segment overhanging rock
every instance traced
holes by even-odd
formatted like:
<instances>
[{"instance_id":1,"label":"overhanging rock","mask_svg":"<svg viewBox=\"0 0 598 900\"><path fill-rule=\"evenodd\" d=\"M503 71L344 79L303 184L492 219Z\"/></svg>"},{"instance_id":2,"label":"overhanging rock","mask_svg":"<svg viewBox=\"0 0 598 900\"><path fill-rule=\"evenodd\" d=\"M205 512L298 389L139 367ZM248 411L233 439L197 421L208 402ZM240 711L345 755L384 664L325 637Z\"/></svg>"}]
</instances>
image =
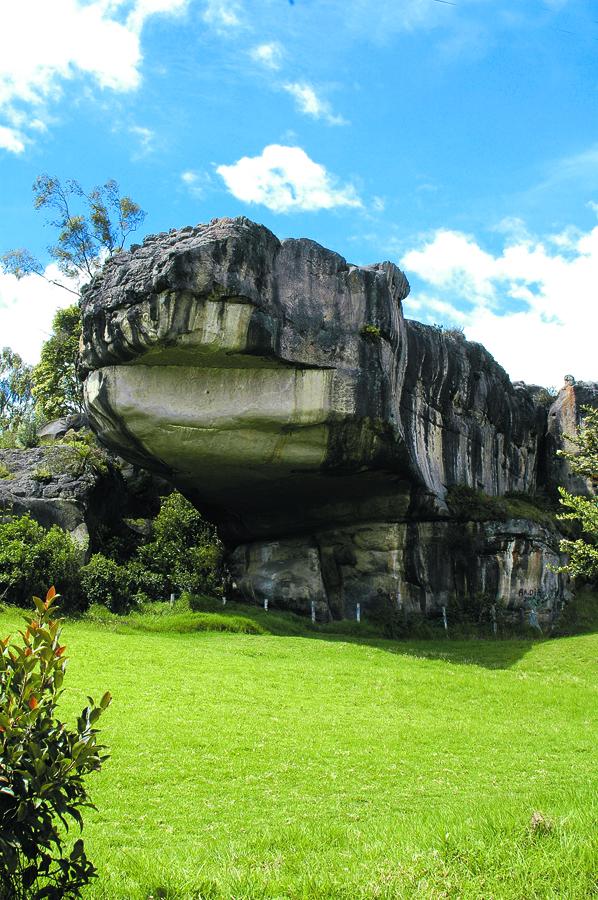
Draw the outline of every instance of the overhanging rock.
<instances>
[{"instance_id":1,"label":"overhanging rock","mask_svg":"<svg viewBox=\"0 0 598 900\"><path fill-rule=\"evenodd\" d=\"M509 604L520 590L546 590L559 597L563 587L545 564L555 559L556 539L517 525L513 538L487 533L490 526L474 529L478 558L495 555L495 574L465 575L429 560L450 558L451 530L445 498L450 485L465 484L493 495L534 490L541 469L547 414L524 385L514 386L486 349L455 334L405 320L401 304L410 289L404 274L390 262L360 268L309 240L278 240L270 231L244 218L226 219L147 238L143 245L111 258L83 295L83 370L89 420L101 439L117 453L170 479L217 526L230 551L236 582L246 596L307 610L313 599L325 614L348 615L357 596L365 606L383 596L425 611L437 608L462 589L492 592Z\"/></svg>"}]
</instances>

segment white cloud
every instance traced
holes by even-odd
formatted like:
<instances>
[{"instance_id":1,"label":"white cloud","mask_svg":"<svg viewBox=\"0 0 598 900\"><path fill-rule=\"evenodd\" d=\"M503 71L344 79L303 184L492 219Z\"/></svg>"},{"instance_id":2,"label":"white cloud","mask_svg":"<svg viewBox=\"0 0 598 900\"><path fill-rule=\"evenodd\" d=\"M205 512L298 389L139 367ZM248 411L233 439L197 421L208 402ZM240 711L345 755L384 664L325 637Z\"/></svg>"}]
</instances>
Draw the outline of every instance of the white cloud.
<instances>
[{"instance_id":1,"label":"white cloud","mask_svg":"<svg viewBox=\"0 0 598 900\"><path fill-rule=\"evenodd\" d=\"M46 104L58 99L65 82L78 77L90 77L102 88L123 92L134 90L140 83L140 67L142 60L140 33L144 23L152 14L181 12L188 0L62 0L44 3L37 0L0 3L0 116L10 125L24 128L27 122L33 120L27 127L33 131L45 128ZM1 145L11 152L22 152L27 136L19 133L11 142L6 135ZM8 128L0 122L5 133Z\"/></svg>"},{"instance_id":2,"label":"white cloud","mask_svg":"<svg viewBox=\"0 0 598 900\"><path fill-rule=\"evenodd\" d=\"M441 230L422 246L405 254L400 262L408 276L414 273L425 283L424 291L415 293L410 305L423 318L433 322L439 319L464 325L467 338L483 343L513 378L548 385L559 385L567 371L582 380L598 380L598 359L596 353L596 336L598 332L598 226L583 234L570 230L543 240L526 236L507 244L496 256L482 249L474 238L457 232Z\"/></svg>"},{"instance_id":3,"label":"white cloud","mask_svg":"<svg viewBox=\"0 0 598 900\"><path fill-rule=\"evenodd\" d=\"M24 151L25 147L24 139L21 133L16 129L0 125L0 148L16 154L22 153Z\"/></svg>"},{"instance_id":4,"label":"white cloud","mask_svg":"<svg viewBox=\"0 0 598 900\"><path fill-rule=\"evenodd\" d=\"M61 288L44 281L41 277L33 274L26 276L19 280L15 276L0 272L0 347L8 346L18 353L29 363L38 363L42 344L50 335L52 328L52 319L58 309L72 304L77 301L75 296ZM44 273L47 278L65 281L55 264L49 264Z\"/></svg>"},{"instance_id":5,"label":"white cloud","mask_svg":"<svg viewBox=\"0 0 598 900\"><path fill-rule=\"evenodd\" d=\"M137 138L139 142L140 154L145 155L151 153L154 149L155 145L156 135L153 130L143 126L132 125L128 128L129 132Z\"/></svg>"},{"instance_id":6,"label":"white cloud","mask_svg":"<svg viewBox=\"0 0 598 900\"><path fill-rule=\"evenodd\" d=\"M187 170L181 173L181 180L193 197L197 199L202 199L212 184L212 179L208 173L194 170Z\"/></svg>"},{"instance_id":7,"label":"white cloud","mask_svg":"<svg viewBox=\"0 0 598 900\"><path fill-rule=\"evenodd\" d=\"M240 4L235 0L207 0L203 14L203 18L205 22L220 32L239 28L242 24L242 14Z\"/></svg>"},{"instance_id":8,"label":"white cloud","mask_svg":"<svg viewBox=\"0 0 598 900\"><path fill-rule=\"evenodd\" d=\"M306 82L293 82L283 85L283 89L293 96L300 112L317 119L322 119L332 125L341 125L348 124L342 116L334 115L328 102L319 97L314 88Z\"/></svg>"},{"instance_id":9,"label":"white cloud","mask_svg":"<svg viewBox=\"0 0 598 900\"><path fill-rule=\"evenodd\" d=\"M309 211L339 207L361 207L362 203L352 185L339 186L334 178L323 165L313 162L302 148L273 144L264 148L260 156L242 158L232 165L220 165L216 170L223 179L230 192L238 199L248 203L260 203L275 212L287 212L292 210Z\"/></svg>"},{"instance_id":10,"label":"white cloud","mask_svg":"<svg viewBox=\"0 0 598 900\"><path fill-rule=\"evenodd\" d=\"M280 69L283 53L281 45L277 42L270 42L261 44L254 47L250 50L250 55L253 60L272 70L276 70Z\"/></svg>"}]
</instances>

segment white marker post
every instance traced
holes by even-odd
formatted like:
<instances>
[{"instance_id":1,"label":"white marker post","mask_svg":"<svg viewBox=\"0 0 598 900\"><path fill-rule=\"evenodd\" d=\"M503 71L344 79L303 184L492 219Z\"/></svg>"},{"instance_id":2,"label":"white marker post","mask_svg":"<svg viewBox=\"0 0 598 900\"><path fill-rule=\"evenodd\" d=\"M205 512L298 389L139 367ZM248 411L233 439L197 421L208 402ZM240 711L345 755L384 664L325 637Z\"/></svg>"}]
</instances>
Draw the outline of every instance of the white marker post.
<instances>
[{"instance_id":1,"label":"white marker post","mask_svg":"<svg viewBox=\"0 0 598 900\"><path fill-rule=\"evenodd\" d=\"M225 606L227 601L227 600L226 596L223 596L222 601L222 605Z\"/></svg>"},{"instance_id":2,"label":"white marker post","mask_svg":"<svg viewBox=\"0 0 598 900\"><path fill-rule=\"evenodd\" d=\"M446 611L446 607L442 605L442 611L443 621L445 632L448 632L448 624Z\"/></svg>"},{"instance_id":3,"label":"white marker post","mask_svg":"<svg viewBox=\"0 0 598 900\"><path fill-rule=\"evenodd\" d=\"M314 625L316 622L316 610L315 601L311 600L311 620Z\"/></svg>"},{"instance_id":4,"label":"white marker post","mask_svg":"<svg viewBox=\"0 0 598 900\"><path fill-rule=\"evenodd\" d=\"M264 598L264 611L268 612L268 599L266 598Z\"/></svg>"},{"instance_id":5,"label":"white marker post","mask_svg":"<svg viewBox=\"0 0 598 900\"><path fill-rule=\"evenodd\" d=\"M357 623L361 623L361 607L360 603L357 603L356 608L356 619Z\"/></svg>"},{"instance_id":6,"label":"white marker post","mask_svg":"<svg viewBox=\"0 0 598 900\"><path fill-rule=\"evenodd\" d=\"M174 603L175 599L175 595L173 591L170 595L170 606L172 607Z\"/></svg>"}]
</instances>

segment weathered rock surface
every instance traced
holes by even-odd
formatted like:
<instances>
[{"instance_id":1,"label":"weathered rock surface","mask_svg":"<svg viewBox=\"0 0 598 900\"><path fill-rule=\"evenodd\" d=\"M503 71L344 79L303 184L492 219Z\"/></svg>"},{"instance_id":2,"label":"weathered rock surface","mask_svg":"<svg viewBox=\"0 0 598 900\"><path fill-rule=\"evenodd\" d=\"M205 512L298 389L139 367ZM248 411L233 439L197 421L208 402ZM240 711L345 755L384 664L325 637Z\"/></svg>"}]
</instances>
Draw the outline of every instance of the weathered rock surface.
<instances>
[{"instance_id":1,"label":"weathered rock surface","mask_svg":"<svg viewBox=\"0 0 598 900\"><path fill-rule=\"evenodd\" d=\"M562 450L572 451L576 449L568 438L574 437L583 421L583 407L598 408L598 382L576 382L569 376L568 381L559 393L555 401L549 409L546 446L547 476L551 483L561 485L574 494L593 494L592 485L582 477L572 473L567 460L557 454Z\"/></svg>"},{"instance_id":2,"label":"weathered rock surface","mask_svg":"<svg viewBox=\"0 0 598 900\"><path fill-rule=\"evenodd\" d=\"M70 533L80 546L84 560L97 549L99 544L111 532L117 534L127 529L124 517L155 516L159 509L159 493L162 486L148 472L141 472L130 465L118 466L111 460L105 460L101 467L83 463L78 453L67 445L53 445L24 450L0 450L0 515L29 515L46 528L56 525ZM168 493L168 488L164 486L162 493Z\"/></svg>"},{"instance_id":3,"label":"weathered rock surface","mask_svg":"<svg viewBox=\"0 0 598 900\"><path fill-rule=\"evenodd\" d=\"M422 610L438 609L448 596L462 590L493 593L509 604L522 590L563 591L545 565L555 559L555 540L520 522L463 526L449 521L445 497L450 485L465 484L493 495L534 491L546 466L546 412L524 385L514 385L485 349L458 336L403 319L401 302L410 290L404 274L389 262L360 268L309 240L279 240L268 230L241 217L149 237L142 246L114 256L83 294L83 370L88 418L102 441L118 454L171 480L215 524L229 547L237 584L244 595L304 609L313 600L328 614L343 615L380 592ZM458 534L477 547L464 570L451 549Z\"/></svg>"}]
</instances>

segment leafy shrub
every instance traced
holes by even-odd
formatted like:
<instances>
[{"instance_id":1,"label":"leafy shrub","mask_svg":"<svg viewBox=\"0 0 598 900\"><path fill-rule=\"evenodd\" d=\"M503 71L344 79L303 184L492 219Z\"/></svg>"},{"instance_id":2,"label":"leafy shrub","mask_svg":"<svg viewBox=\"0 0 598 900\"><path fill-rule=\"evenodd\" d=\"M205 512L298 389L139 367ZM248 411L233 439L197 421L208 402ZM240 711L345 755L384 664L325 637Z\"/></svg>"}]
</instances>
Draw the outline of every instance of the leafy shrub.
<instances>
[{"instance_id":1,"label":"leafy shrub","mask_svg":"<svg viewBox=\"0 0 598 900\"><path fill-rule=\"evenodd\" d=\"M134 596L135 592L127 567L119 564L101 554L94 554L86 565L81 568L80 574L82 594L88 604L102 604L114 613L127 613L135 606Z\"/></svg>"},{"instance_id":2,"label":"leafy shrub","mask_svg":"<svg viewBox=\"0 0 598 900\"><path fill-rule=\"evenodd\" d=\"M80 715L75 729L70 729L56 717L56 707L60 696L66 667L65 646L61 644L61 620L54 617L55 590L51 587L44 602L35 596L36 615L29 622L18 644L8 637L0 642L0 896L9 900L57 900L64 897L80 897L80 891L97 872L85 853L83 841L78 839L67 856L59 823L68 829L70 819L83 826L81 807L92 807L84 782L85 776L101 768L105 747L97 743L98 731L94 726L111 701L110 693L105 694L97 707L92 698Z\"/></svg>"},{"instance_id":3,"label":"leafy shrub","mask_svg":"<svg viewBox=\"0 0 598 900\"><path fill-rule=\"evenodd\" d=\"M63 440L56 442L47 448L44 460L45 464L33 473L33 477L39 480L50 480L53 476L68 473L78 477L89 471L99 475L105 475L109 472L108 454L97 444L91 432L81 432L77 433L69 431Z\"/></svg>"},{"instance_id":4,"label":"leafy shrub","mask_svg":"<svg viewBox=\"0 0 598 900\"><path fill-rule=\"evenodd\" d=\"M46 530L28 515L10 518L0 524L0 599L23 605L32 594L40 592L48 581L61 586L61 593L71 607L76 606L78 598L78 570L80 559L80 548L70 536L56 525Z\"/></svg>"},{"instance_id":5,"label":"leafy shrub","mask_svg":"<svg viewBox=\"0 0 598 900\"><path fill-rule=\"evenodd\" d=\"M371 324L367 324L362 327L360 332L363 337L370 340L379 340L381 337L381 330L378 326Z\"/></svg>"},{"instance_id":6,"label":"leafy shrub","mask_svg":"<svg viewBox=\"0 0 598 900\"><path fill-rule=\"evenodd\" d=\"M53 473L48 466L40 466L31 472L31 478L36 481L43 483L48 483L53 478Z\"/></svg>"},{"instance_id":7,"label":"leafy shrub","mask_svg":"<svg viewBox=\"0 0 598 900\"><path fill-rule=\"evenodd\" d=\"M0 479L9 479L13 477L13 474L4 464L0 462Z\"/></svg>"},{"instance_id":8,"label":"leafy shrub","mask_svg":"<svg viewBox=\"0 0 598 900\"><path fill-rule=\"evenodd\" d=\"M80 569L81 588L83 597L87 605L100 604L117 614L125 614L138 607L140 603L158 599L164 595L164 576L147 569L136 560L121 565L100 553L92 556L91 560Z\"/></svg>"},{"instance_id":9,"label":"leafy shrub","mask_svg":"<svg viewBox=\"0 0 598 900\"><path fill-rule=\"evenodd\" d=\"M194 506L178 492L174 492L163 501L160 512L154 521L152 531L152 540L139 548L138 559L148 569L163 576L165 593L188 591L195 594L208 593L218 593L222 587L222 547L212 526L205 522Z\"/></svg>"}]
</instances>

